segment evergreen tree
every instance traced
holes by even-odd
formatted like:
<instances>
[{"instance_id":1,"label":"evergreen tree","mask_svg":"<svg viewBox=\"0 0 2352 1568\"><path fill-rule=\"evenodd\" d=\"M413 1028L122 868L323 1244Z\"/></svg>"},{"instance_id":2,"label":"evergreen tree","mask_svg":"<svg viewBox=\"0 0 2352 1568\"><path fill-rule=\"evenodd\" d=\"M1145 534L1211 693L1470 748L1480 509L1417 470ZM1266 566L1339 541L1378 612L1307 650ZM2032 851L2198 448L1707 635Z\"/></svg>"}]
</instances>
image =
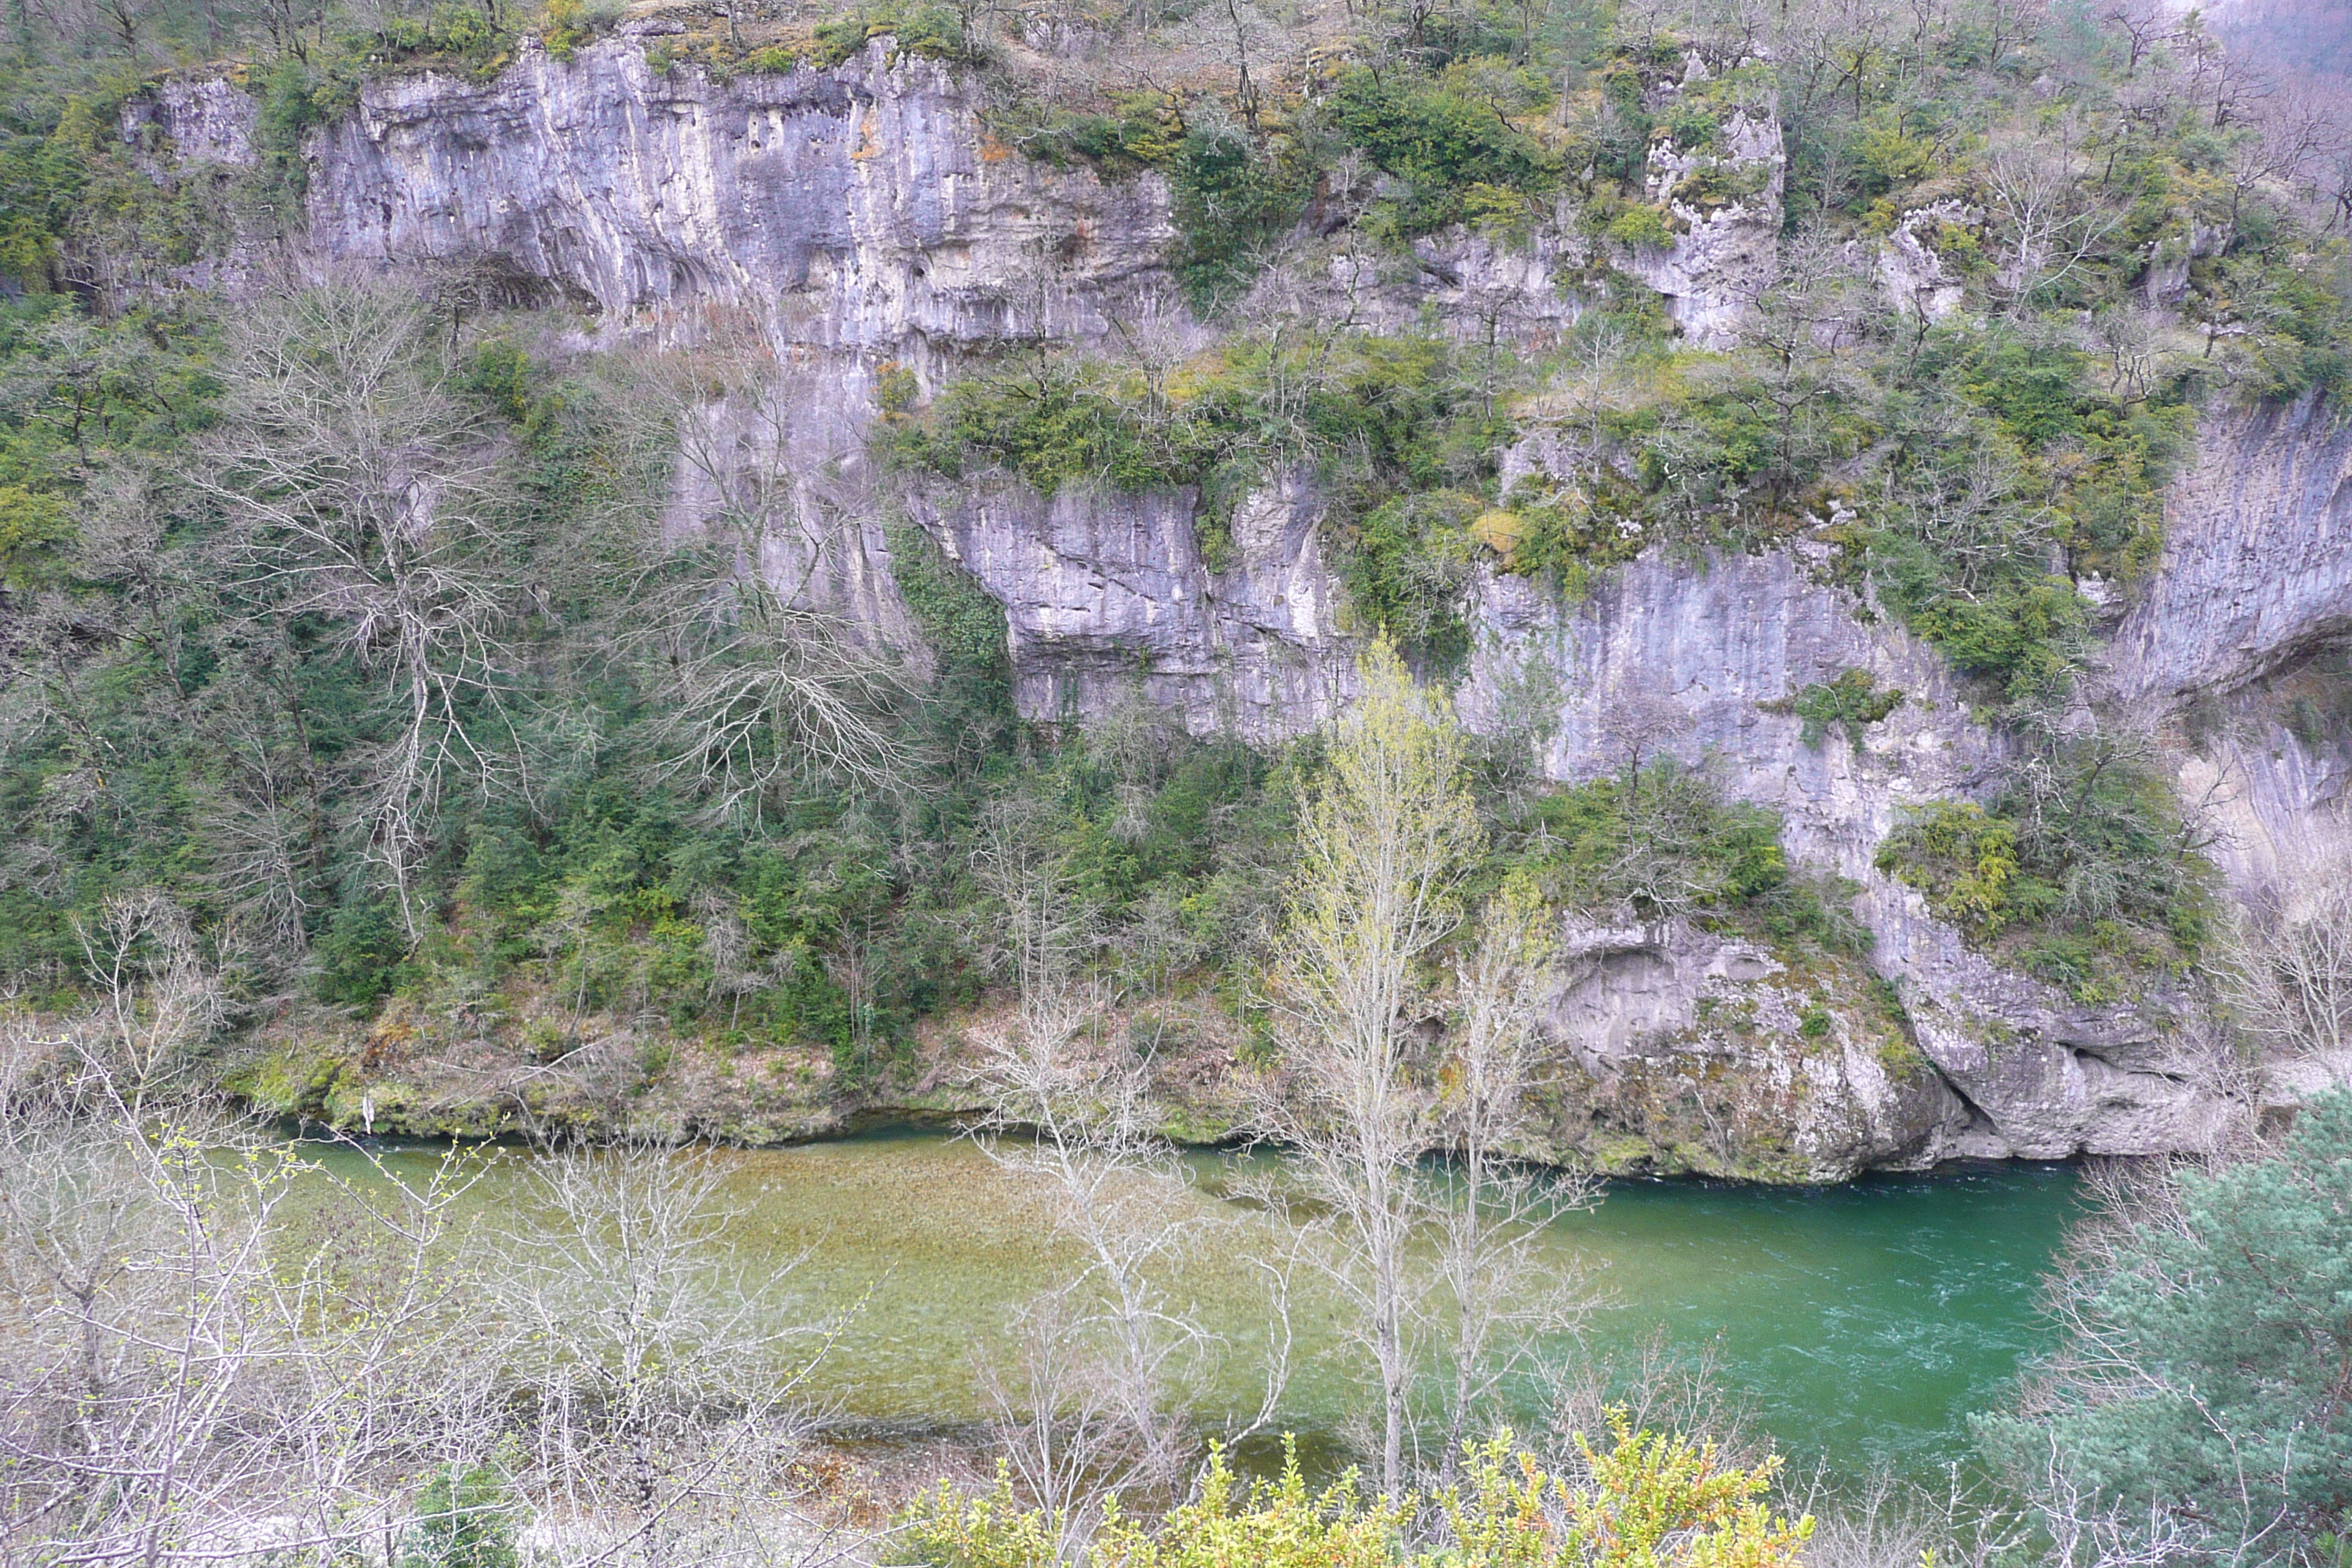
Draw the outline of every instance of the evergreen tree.
<instances>
[{"instance_id":1,"label":"evergreen tree","mask_svg":"<svg viewBox=\"0 0 2352 1568\"><path fill-rule=\"evenodd\" d=\"M2035 1492L2062 1541L2090 1528L2166 1534L2185 1544L2203 1540L2245 1561L2284 1561L2352 1526L2352 1091L2336 1090L2313 1100L2283 1145L2261 1157L2180 1177L2174 1191L2132 1208L2083 1247L2057 1298L2068 1332L2020 1414L1979 1421L1979 1432L2013 1475Z\"/></svg>"}]
</instances>

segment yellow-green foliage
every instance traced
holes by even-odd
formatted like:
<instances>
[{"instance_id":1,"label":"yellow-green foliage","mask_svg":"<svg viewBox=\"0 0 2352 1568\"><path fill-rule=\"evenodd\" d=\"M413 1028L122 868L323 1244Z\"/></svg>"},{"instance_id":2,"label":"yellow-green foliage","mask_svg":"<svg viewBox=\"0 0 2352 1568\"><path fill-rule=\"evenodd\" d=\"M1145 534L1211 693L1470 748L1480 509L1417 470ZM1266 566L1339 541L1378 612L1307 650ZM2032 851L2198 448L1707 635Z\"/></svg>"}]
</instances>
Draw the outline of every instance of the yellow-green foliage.
<instances>
[{"instance_id":1,"label":"yellow-green foliage","mask_svg":"<svg viewBox=\"0 0 2352 1568\"><path fill-rule=\"evenodd\" d=\"M1925 893L1934 912L1981 940L1999 934L2019 912L2013 900L2020 867L2015 825L1969 802L1938 801L1923 805L1880 847L1876 866Z\"/></svg>"},{"instance_id":2,"label":"yellow-green foliage","mask_svg":"<svg viewBox=\"0 0 2352 1568\"><path fill-rule=\"evenodd\" d=\"M1575 1439L1589 1479L1581 1483L1546 1473L1530 1455L1516 1450L1509 1432L1469 1451L1470 1489L1452 1488L1438 1500L1454 1542L1454 1549L1422 1559L1432 1568L1769 1568L1794 1564L1814 1525L1809 1515L1791 1521L1775 1515L1764 1500L1782 1461L1773 1455L1750 1469L1724 1463L1712 1442L1633 1429L1623 1408L1610 1410L1611 1447L1599 1451L1580 1433Z\"/></svg>"},{"instance_id":3,"label":"yellow-green foliage","mask_svg":"<svg viewBox=\"0 0 2352 1568\"><path fill-rule=\"evenodd\" d=\"M1414 1552L1402 1538L1418 1500L1363 1499L1352 1471L1319 1494L1308 1490L1289 1445L1280 1478L1252 1482L1244 1503L1223 1450L1213 1449L1198 1497L1152 1526L1125 1517L1114 1505L1084 1560L1090 1568L1794 1568L1813 1521L1776 1516L1765 1500L1781 1464L1777 1455L1750 1468L1726 1464L1710 1443L1633 1429L1623 1409L1610 1412L1610 1443L1603 1450L1577 1436L1584 1479L1549 1474L1507 1432L1467 1449L1467 1479L1433 1500L1451 1540L1433 1551ZM935 1568L1050 1568L1059 1521L1020 1507L1002 1470L994 1489L978 1496L961 1496L946 1485L918 1501L906 1517L902 1542L914 1559Z\"/></svg>"}]
</instances>

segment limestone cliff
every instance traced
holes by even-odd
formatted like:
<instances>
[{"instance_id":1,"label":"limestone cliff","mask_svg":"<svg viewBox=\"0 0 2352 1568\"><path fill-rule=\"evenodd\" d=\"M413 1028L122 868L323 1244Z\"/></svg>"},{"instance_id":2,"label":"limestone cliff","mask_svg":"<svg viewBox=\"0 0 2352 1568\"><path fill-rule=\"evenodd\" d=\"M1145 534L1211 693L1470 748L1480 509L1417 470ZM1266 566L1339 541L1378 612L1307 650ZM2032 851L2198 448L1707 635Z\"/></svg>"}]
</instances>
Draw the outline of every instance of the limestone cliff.
<instances>
[{"instance_id":1,"label":"limestone cliff","mask_svg":"<svg viewBox=\"0 0 2352 1568\"><path fill-rule=\"evenodd\" d=\"M1192 730L1275 739L1310 729L1349 694L1355 642L1306 477L1277 476L1234 509L1231 551L1204 558L1189 492L1131 495L1068 489L1050 499L1002 474L958 486L891 486L864 457L883 366L909 367L928 395L972 355L1015 342L1095 345L1141 322L1183 322L1165 259L1174 235L1163 181L1047 167L992 142L967 82L880 39L842 68L727 79L648 64L643 22L562 62L532 45L488 85L426 72L374 81L352 113L309 142L309 245L319 265L467 265L520 295L580 304L593 343L756 331L774 357L792 495L774 519L772 565L893 637L904 629L881 515L895 509L920 525L1004 606L1021 710L1046 721L1084 718L1136 687ZM1823 1179L1958 1156L2056 1158L2198 1147L2225 1109L2196 1063L2213 1026L2193 994L2159 986L2133 1005L2092 1008L1991 963L1872 861L1905 805L1979 790L2002 750L1940 658L1832 581L1821 545L1746 554L1642 555L1573 604L1490 569L1478 584L1461 708L1473 723L1499 724L1511 690L1549 690L1544 771L1569 781L1616 765L1603 712L1624 692L1663 695L1683 719L1671 748L1783 816L1791 858L1853 880L1875 946L1866 967L1803 977L1754 945L1689 930L1564 931L1569 977L1554 1010L1562 1067L1559 1141L1606 1165ZM2244 689L2352 630L2352 438L2307 404L2215 428L2171 498L2168 552L2111 641L2117 696L2158 721ZM1326 282L1364 321L1437 320L1540 343L1579 308L1563 280L1587 252L1559 214L1517 249L1458 232L1420 242L1410 278L1341 254ZM1754 174L1738 202L1683 211L1675 244L1626 258L1702 340L1732 333L1780 230L1778 125L1743 111L1719 163ZM2185 763L2192 788L2227 783L2222 861L2244 887L2336 837L2343 760L2265 737ZM131 105L125 134L163 137L183 160L250 160L252 102L222 83L177 83ZM1835 732L1808 747L1784 700L1855 668L1904 692L1903 703L1858 744ZM1945 304L1915 224L1880 268L1927 316ZM1665 143L1652 152L1656 194L1670 205L1697 164ZM682 465L676 506L682 527L704 506L697 477Z\"/></svg>"}]
</instances>

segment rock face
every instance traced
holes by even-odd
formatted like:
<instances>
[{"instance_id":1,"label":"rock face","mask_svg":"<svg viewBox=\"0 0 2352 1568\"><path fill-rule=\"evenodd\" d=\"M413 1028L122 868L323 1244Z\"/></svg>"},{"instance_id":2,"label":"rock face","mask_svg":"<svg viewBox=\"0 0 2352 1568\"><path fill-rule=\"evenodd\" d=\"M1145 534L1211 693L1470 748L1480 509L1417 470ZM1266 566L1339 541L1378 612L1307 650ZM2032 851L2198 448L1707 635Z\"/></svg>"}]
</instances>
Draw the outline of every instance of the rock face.
<instances>
[{"instance_id":1,"label":"rock face","mask_svg":"<svg viewBox=\"0 0 2352 1568\"><path fill-rule=\"evenodd\" d=\"M2185 713L2190 745L2181 766L2182 797L2207 811L2216 834L2211 851L2242 897L2288 895L2297 872L2352 857L2352 825L2343 807L2348 758L2343 749L2284 721L2315 658L2352 640L2352 432L2338 409L2307 398L2293 405L2205 422L2195 456L2166 498L2166 551L2145 598L2123 619L2111 647L2116 688L2149 713Z\"/></svg>"},{"instance_id":2,"label":"rock face","mask_svg":"<svg viewBox=\"0 0 2352 1568\"><path fill-rule=\"evenodd\" d=\"M516 64L486 87L436 74L384 79L366 88L357 109L311 146L314 240L331 257L374 260L488 262L591 300L616 324L648 320L681 331L713 305L744 308L777 342L902 359L926 373L930 348L1096 335L1162 282L1170 230L1164 184L1150 176L1111 184L1083 170L1058 173L982 142L958 79L940 62L890 54L882 39L845 68L713 79L697 69L653 70L639 40L625 37L585 48L567 63L527 45Z\"/></svg>"},{"instance_id":3,"label":"rock face","mask_svg":"<svg viewBox=\"0 0 2352 1568\"><path fill-rule=\"evenodd\" d=\"M2165 702L2201 691L2226 692L2315 647L2352 636L2352 425L2325 401L2308 398L2290 405L2207 422L2193 462L2167 496L2165 552L2147 594L2126 618L2113 641L2116 684L2126 696Z\"/></svg>"},{"instance_id":4,"label":"rock face","mask_svg":"<svg viewBox=\"0 0 2352 1568\"><path fill-rule=\"evenodd\" d=\"M1234 732L1255 741L1287 738L1336 711L1353 684L1354 645L1340 629L1342 595L1321 558L1319 499L1303 479L1276 483L1248 497L1234 510L1231 565L1214 572L1202 559L1190 492L1136 495L1067 489L1048 501L1017 480L999 480L921 497L916 510L925 525L1005 608L1019 707L1033 717L1062 721L1100 712L1131 691L1180 716L1192 733Z\"/></svg>"},{"instance_id":5,"label":"rock face","mask_svg":"<svg viewBox=\"0 0 2352 1568\"><path fill-rule=\"evenodd\" d=\"M1778 119L1737 109L1721 132L1727 149L1722 155L1685 153L1667 139L1650 148L1647 185L1652 201L1669 209L1681 230L1671 247L1638 247L1630 259L1629 270L1665 297L1669 315L1685 335L1708 347L1727 348L1737 342L1741 321L1769 282L1778 254L1785 159ZM1742 194L1720 205L1685 199L1694 179L1711 175L1735 182Z\"/></svg>"},{"instance_id":6,"label":"rock face","mask_svg":"<svg viewBox=\"0 0 2352 1568\"><path fill-rule=\"evenodd\" d=\"M1039 493L1001 474L957 486L888 487L863 458L885 367L911 368L927 395L975 355L1013 342L1096 346L1118 333L1191 331L1163 261L1174 238L1164 183L1045 168L988 141L964 83L940 63L892 55L886 39L840 68L716 80L690 68L656 72L626 32L561 62L531 45L491 84L426 73L372 82L355 111L309 143L311 243L330 263L465 265L515 297L572 300L593 318L593 342L736 341L764 358L764 403L713 403L689 420L672 522L701 527L744 463L775 467L761 563L895 641L908 635L882 514L903 510L1004 605L1020 709L1041 721L1080 721L1139 692L1194 731L1275 741L1328 719L1352 692L1355 644L1307 477L1280 476L1234 509L1228 545L1204 555L1191 494ZM1686 561L1654 552L1609 574L1578 604L1489 571L1477 584L1459 705L1472 723L1539 737L1544 772L1571 781L1624 765L1623 702L1647 704L1662 747L1781 816L1792 860L1852 880L1873 951L1802 972L1750 941L1694 930L1565 930L1553 1141L1604 1166L1821 1180L1950 1158L2150 1152L2203 1145L2227 1109L2200 1072L2210 1026L2193 995L2159 988L2134 1005L2091 1009L1988 961L1871 861L1906 805L1982 791L2002 755L1941 658L1841 587L1804 546ZM2309 403L2213 428L2172 496L2167 556L2112 643L2114 688L2154 720L2247 689L2352 630L2352 437ZM1695 339L1727 342L1769 270L1780 226L1780 133L1767 111L1733 112L1718 156L1652 149L1653 192L1685 232L1631 259ZM1402 271L1343 254L1311 282L1367 324L1402 326L1432 312L1447 326L1538 344L1573 321L1579 303L1558 281L1589 249L1565 210L1518 247L1459 232L1424 240ZM2217 851L2242 888L2311 853L2352 846L2335 814L2347 763L2265 720L2185 764L2232 835ZM253 103L225 83L179 82L131 104L123 133L153 155L233 164L252 159ZM1858 668L1905 700L1857 743L1836 732L1808 747L1785 700ZM1924 237L1929 214L1910 214L1880 264L1885 285L1932 319L1949 285ZM1512 457L1518 472L1544 465L1534 442Z\"/></svg>"},{"instance_id":7,"label":"rock face","mask_svg":"<svg viewBox=\"0 0 2352 1568\"><path fill-rule=\"evenodd\" d=\"M1982 227L1983 210L1955 200L1944 200L1904 212L1877 250L1875 275L1888 303L1903 315L1921 322L1941 321L1961 307L1964 285L1935 247L1937 237L1948 226L1968 231Z\"/></svg>"},{"instance_id":8,"label":"rock face","mask_svg":"<svg viewBox=\"0 0 2352 1568\"><path fill-rule=\"evenodd\" d=\"M1678 920L1663 930L1570 925L1563 936L1563 984L1550 1008L1551 1034L1563 1043L1559 1078L1546 1098L1554 1153L1612 1173L1683 1173L1802 1182L1843 1181L1870 1167L1923 1168L1951 1152L1971 1120L1966 1108L1908 1039L1896 1016L1871 1000L1867 968L1843 961L1796 970L1753 942L1706 932Z\"/></svg>"}]
</instances>

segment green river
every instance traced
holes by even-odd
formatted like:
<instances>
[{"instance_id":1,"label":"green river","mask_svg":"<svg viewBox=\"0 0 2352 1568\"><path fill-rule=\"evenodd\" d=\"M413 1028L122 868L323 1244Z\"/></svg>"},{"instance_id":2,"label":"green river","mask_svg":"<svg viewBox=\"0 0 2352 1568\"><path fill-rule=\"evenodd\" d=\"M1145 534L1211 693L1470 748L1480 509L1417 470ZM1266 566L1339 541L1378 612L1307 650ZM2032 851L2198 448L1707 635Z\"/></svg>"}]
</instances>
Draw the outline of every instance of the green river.
<instances>
[{"instance_id":1,"label":"green river","mask_svg":"<svg viewBox=\"0 0 2352 1568\"><path fill-rule=\"evenodd\" d=\"M1613 1183L1597 1206L1557 1221L1550 1233L1561 1264L1580 1270L1597 1303L1585 1328L1591 1346L1630 1348L1661 1332L1682 1348L1715 1347L1722 1377L1795 1462L1849 1477L1884 1467L1923 1482L1969 1456L1966 1415L1992 1402L2046 1331L2036 1311L2038 1280L2079 1204L2075 1173L2065 1167L2009 1165L1803 1191L1684 1182ZM818 1372L819 1394L850 1430L915 1432L971 1421L978 1411L971 1362L1000 1345L1007 1310L1045 1285L1055 1265L1050 1237L1023 1185L971 1144L931 1131L891 1131L778 1150L726 1152L728 1194L741 1213L735 1237L756 1255L800 1258L788 1289L812 1317L851 1314ZM1194 1159L1204 1206L1229 1212L1243 1228L1187 1266L1177 1291L1223 1340L1219 1369L1200 1393L1201 1413L1213 1419L1256 1408L1268 1324L1259 1274L1243 1260L1248 1227L1276 1223L1217 1198L1225 1158L1206 1153ZM1293 1296L1296 1372L1281 1405L1282 1424L1311 1436L1335 1426L1354 1387L1332 1356L1329 1308L1309 1289ZM502 1150L468 1200L480 1215L509 1210L527 1154ZM423 1174L439 1152L414 1148L389 1153L394 1169Z\"/></svg>"}]
</instances>

